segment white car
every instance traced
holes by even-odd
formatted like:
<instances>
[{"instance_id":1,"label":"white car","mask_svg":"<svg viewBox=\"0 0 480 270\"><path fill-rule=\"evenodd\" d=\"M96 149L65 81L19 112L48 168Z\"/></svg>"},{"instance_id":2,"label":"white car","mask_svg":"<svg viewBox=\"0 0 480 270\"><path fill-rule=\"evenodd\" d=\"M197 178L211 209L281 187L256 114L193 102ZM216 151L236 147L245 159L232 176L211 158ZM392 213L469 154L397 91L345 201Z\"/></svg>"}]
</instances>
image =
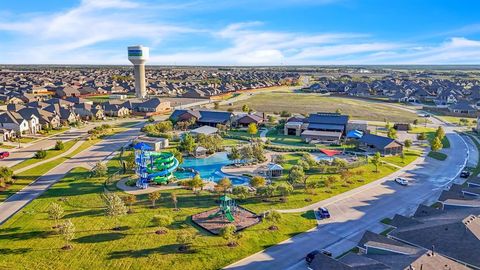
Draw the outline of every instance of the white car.
<instances>
[{"instance_id":1,"label":"white car","mask_svg":"<svg viewBox=\"0 0 480 270\"><path fill-rule=\"evenodd\" d=\"M394 181L399 184L403 186L407 186L409 183L407 179L402 178L398 177L397 179L396 177Z\"/></svg>"}]
</instances>

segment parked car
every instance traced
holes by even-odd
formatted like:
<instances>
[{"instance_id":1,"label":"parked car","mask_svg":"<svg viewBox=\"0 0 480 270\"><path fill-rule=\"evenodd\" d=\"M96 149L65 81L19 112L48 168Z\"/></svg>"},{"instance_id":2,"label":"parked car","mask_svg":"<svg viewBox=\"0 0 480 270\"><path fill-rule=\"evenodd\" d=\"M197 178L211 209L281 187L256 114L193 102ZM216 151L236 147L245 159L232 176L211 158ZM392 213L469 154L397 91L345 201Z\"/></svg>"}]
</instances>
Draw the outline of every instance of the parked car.
<instances>
[{"instance_id":1,"label":"parked car","mask_svg":"<svg viewBox=\"0 0 480 270\"><path fill-rule=\"evenodd\" d=\"M308 264L310 264L312 262L316 255L320 254L322 252L318 250L315 250L311 252L306 255L305 259Z\"/></svg>"},{"instance_id":2,"label":"parked car","mask_svg":"<svg viewBox=\"0 0 480 270\"><path fill-rule=\"evenodd\" d=\"M9 157L9 152L5 151L4 152L0 152L0 159L3 159Z\"/></svg>"},{"instance_id":3,"label":"parked car","mask_svg":"<svg viewBox=\"0 0 480 270\"><path fill-rule=\"evenodd\" d=\"M329 209L327 209L323 207L319 207L318 210L318 211L320 218L324 219L325 218L330 218L330 214L328 210Z\"/></svg>"},{"instance_id":4,"label":"parked car","mask_svg":"<svg viewBox=\"0 0 480 270\"><path fill-rule=\"evenodd\" d=\"M409 183L407 179L402 178L398 177L399 178L395 178L395 182L403 186L407 186Z\"/></svg>"},{"instance_id":5,"label":"parked car","mask_svg":"<svg viewBox=\"0 0 480 270\"><path fill-rule=\"evenodd\" d=\"M470 173L472 172L468 171L465 170L461 172L460 175L461 178L467 178L472 174Z\"/></svg>"}]
</instances>

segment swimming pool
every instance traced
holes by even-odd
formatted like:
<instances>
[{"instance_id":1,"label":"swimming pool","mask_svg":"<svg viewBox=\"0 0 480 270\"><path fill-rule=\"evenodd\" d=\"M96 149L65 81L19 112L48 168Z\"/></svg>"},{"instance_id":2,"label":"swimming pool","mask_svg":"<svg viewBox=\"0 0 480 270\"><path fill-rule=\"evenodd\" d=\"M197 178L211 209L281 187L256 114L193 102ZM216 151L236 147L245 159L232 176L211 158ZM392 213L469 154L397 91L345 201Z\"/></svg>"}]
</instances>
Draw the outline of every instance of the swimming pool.
<instances>
[{"instance_id":1,"label":"swimming pool","mask_svg":"<svg viewBox=\"0 0 480 270\"><path fill-rule=\"evenodd\" d=\"M233 185L246 185L249 180L247 177L236 176L224 174L221 170L222 167L234 163L228 159L226 152L218 152L206 158L198 158L190 157L184 158L183 163L178 167L185 168L190 168L198 172L202 179L209 180L216 182L225 177L228 177L231 181ZM190 178L194 176L194 172L184 171L178 171L173 174L179 179Z\"/></svg>"}]
</instances>

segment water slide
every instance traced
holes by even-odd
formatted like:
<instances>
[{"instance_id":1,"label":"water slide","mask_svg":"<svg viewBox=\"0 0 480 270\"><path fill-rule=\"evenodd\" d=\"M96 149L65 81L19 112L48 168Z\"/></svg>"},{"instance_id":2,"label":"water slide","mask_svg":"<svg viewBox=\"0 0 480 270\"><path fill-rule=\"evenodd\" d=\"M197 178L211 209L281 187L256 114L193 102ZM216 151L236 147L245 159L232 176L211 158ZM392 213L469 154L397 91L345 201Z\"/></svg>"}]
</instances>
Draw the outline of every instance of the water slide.
<instances>
[{"instance_id":1,"label":"water slide","mask_svg":"<svg viewBox=\"0 0 480 270\"><path fill-rule=\"evenodd\" d=\"M172 153L166 152L160 153L154 153L150 154L149 158L150 158L152 162L147 170L148 175L148 179L155 182L159 184L164 183L171 179L173 177L173 173L177 168L179 164L178 160L174 156Z\"/></svg>"}]
</instances>

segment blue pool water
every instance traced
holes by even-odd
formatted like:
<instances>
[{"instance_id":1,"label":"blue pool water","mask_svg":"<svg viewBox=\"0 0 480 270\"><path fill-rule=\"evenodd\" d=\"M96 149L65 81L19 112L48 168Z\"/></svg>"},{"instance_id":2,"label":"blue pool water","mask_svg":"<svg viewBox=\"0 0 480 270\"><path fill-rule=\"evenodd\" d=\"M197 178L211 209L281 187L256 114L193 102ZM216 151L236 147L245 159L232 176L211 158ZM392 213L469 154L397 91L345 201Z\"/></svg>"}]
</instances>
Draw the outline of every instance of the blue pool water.
<instances>
[{"instance_id":1,"label":"blue pool water","mask_svg":"<svg viewBox=\"0 0 480 270\"><path fill-rule=\"evenodd\" d=\"M234 176L225 174L220 171L221 167L232 164L232 161L228 159L226 152L220 152L212 155L206 158L196 158L190 157L184 158L183 163L179 166L182 168L190 168L198 172L202 179L209 180L216 182L225 177L228 177L231 181L233 185L244 185L248 183L248 178L244 177ZM173 174L179 179L190 178L194 176L194 172L182 171L178 171Z\"/></svg>"}]
</instances>

